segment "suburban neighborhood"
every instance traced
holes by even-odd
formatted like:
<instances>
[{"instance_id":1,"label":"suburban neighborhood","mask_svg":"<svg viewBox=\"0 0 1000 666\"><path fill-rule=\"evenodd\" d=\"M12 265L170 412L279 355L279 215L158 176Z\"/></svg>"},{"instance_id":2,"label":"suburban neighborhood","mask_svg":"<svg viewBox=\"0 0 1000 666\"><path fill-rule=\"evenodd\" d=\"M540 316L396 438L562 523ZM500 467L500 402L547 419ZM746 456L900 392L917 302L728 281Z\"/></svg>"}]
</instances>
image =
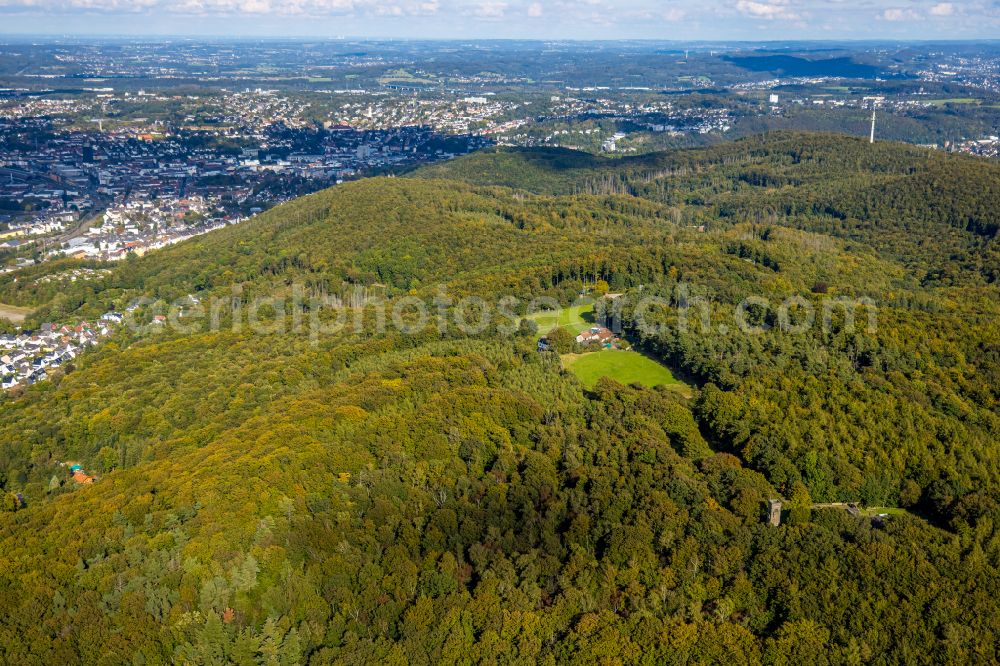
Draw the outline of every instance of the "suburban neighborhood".
<instances>
[{"instance_id":1,"label":"suburban neighborhood","mask_svg":"<svg viewBox=\"0 0 1000 666\"><path fill-rule=\"evenodd\" d=\"M47 323L42 325L38 331L16 334L0 335L0 388L6 391L19 387L28 386L47 379L53 370L70 362L86 349L95 346L114 331L124 318L120 313L110 312L105 314L95 323L82 322L74 326Z\"/></svg>"}]
</instances>

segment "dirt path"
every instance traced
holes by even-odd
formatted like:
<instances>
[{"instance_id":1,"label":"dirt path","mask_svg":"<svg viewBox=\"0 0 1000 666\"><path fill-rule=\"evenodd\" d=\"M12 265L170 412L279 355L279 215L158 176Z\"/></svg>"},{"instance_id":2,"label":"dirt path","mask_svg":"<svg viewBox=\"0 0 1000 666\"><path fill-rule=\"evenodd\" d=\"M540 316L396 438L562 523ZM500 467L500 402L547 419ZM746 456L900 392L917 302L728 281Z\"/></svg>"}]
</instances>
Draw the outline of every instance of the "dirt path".
<instances>
[{"instance_id":1,"label":"dirt path","mask_svg":"<svg viewBox=\"0 0 1000 666\"><path fill-rule=\"evenodd\" d=\"M5 318L15 323L21 323L32 310L32 308L19 307L0 303L0 318Z\"/></svg>"}]
</instances>

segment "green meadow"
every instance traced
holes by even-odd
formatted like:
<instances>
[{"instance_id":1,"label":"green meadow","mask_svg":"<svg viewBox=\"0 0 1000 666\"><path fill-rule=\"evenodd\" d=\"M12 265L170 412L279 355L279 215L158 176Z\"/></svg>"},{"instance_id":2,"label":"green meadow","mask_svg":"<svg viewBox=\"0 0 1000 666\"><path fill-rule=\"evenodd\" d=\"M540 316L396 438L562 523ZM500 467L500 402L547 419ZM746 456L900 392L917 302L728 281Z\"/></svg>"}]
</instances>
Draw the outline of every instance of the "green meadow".
<instances>
[{"instance_id":1,"label":"green meadow","mask_svg":"<svg viewBox=\"0 0 1000 666\"><path fill-rule=\"evenodd\" d=\"M607 377L625 385L636 383L649 387L661 385L682 385L673 375L668 368L637 352L627 351L609 350L583 354L569 354L562 357L564 366L574 374L588 388L593 387L601 377Z\"/></svg>"},{"instance_id":2,"label":"green meadow","mask_svg":"<svg viewBox=\"0 0 1000 666\"><path fill-rule=\"evenodd\" d=\"M594 306L591 302L557 310L548 310L528 315L525 319L535 322L538 328L537 333L538 337L544 336L554 328L558 327L565 328L576 335L589 328L595 323Z\"/></svg>"}]
</instances>

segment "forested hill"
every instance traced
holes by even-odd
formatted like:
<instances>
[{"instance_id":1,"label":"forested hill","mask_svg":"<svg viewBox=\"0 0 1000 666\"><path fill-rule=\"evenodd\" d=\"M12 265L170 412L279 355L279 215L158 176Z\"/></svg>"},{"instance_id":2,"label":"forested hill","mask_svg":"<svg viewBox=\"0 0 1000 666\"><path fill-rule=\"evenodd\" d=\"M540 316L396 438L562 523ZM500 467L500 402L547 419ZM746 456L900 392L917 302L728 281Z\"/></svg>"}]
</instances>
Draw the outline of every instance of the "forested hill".
<instances>
[{"instance_id":1,"label":"forested hill","mask_svg":"<svg viewBox=\"0 0 1000 666\"><path fill-rule=\"evenodd\" d=\"M775 131L713 146L618 157L607 157L565 148L545 147L528 148L500 147L486 149L448 161L417 168L409 174L417 177L453 179L480 185L501 185L548 194L573 194L589 188L595 190L612 186L602 186L601 181L629 183L648 182L667 175L682 176L694 172L712 171L722 166L761 164L780 170L794 170L796 183L834 179L853 173L917 173L931 163L979 165L980 169L997 169L996 165L989 161L941 152L904 143L880 142L871 145L864 139L834 134Z\"/></svg>"},{"instance_id":2,"label":"forested hill","mask_svg":"<svg viewBox=\"0 0 1000 666\"><path fill-rule=\"evenodd\" d=\"M688 223L755 221L782 225L866 242L916 269L923 269L925 280L952 282L970 277L966 270L973 269L988 283L1000 279L1000 254L996 242L1000 204L1000 163L943 153L906 144L868 141L836 135L777 132L710 147L613 159L562 149L493 149L415 171L417 177L455 179L482 185L502 185L545 194L625 194L678 208Z\"/></svg>"},{"instance_id":3,"label":"forested hill","mask_svg":"<svg viewBox=\"0 0 1000 666\"><path fill-rule=\"evenodd\" d=\"M112 266L86 282L45 279L77 264L63 260L0 277L0 302L37 308L27 322L72 322L129 307L131 325L45 382L3 396L0 409L0 663L205 664L460 663L992 663L1000 659L1000 294L996 283L1000 177L996 165L894 145L823 136L778 134L705 149L614 161L563 151L485 152L399 178L368 179L304 197L241 224ZM613 304L629 342L689 381L685 390L600 381L586 388L520 319L533 297L568 307L582 291L620 294ZM417 299L445 319L412 331L413 312L383 328L378 313ZM498 306L498 314L475 332L453 324L466 295ZM855 502L893 514L883 526L824 503ZM766 500L785 500L781 527L766 524ZM859 303L854 326L840 309L823 324L824 306ZM98 482L75 484L67 465L80 464ZM557 352L578 352L564 330L553 332ZM686 307L707 314L709 326L680 321Z\"/></svg>"}]
</instances>

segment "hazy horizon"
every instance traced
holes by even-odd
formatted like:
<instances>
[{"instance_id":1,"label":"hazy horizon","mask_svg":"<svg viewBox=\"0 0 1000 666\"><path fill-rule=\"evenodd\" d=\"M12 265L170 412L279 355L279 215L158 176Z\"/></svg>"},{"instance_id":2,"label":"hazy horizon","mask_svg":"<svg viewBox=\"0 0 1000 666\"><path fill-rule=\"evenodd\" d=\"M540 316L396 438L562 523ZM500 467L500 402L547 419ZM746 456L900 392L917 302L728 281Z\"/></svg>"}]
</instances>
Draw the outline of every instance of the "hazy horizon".
<instances>
[{"instance_id":1,"label":"hazy horizon","mask_svg":"<svg viewBox=\"0 0 1000 666\"><path fill-rule=\"evenodd\" d=\"M281 38L428 39L627 40L700 41L712 40L745 41L965 41L996 38L1000 30L1000 1L978 0L971 2L939 2L932 0L846 0L826 3L815 0L678 0L667 3L645 0L612 3L608 0L393 0L385 3L366 0L187 0L176 2L165 0L3 0L0 4L4 36L81 36Z\"/></svg>"},{"instance_id":2,"label":"hazy horizon","mask_svg":"<svg viewBox=\"0 0 1000 666\"><path fill-rule=\"evenodd\" d=\"M189 33L175 32L131 34L119 32L23 32L0 32L0 40L61 40L70 39L93 40L153 41L162 40L212 40L236 42L268 41L393 42L463 43L468 42L587 43L639 43L684 45L708 47L718 44L736 44L798 46L825 45L952 44L983 44L1000 43L1000 38L943 38L939 39L909 38L845 38L743 39L739 38L725 39L671 39L631 37L608 38L487 37L438 37L398 36L374 34L318 35L288 33L270 33L235 35L216 33Z\"/></svg>"}]
</instances>

